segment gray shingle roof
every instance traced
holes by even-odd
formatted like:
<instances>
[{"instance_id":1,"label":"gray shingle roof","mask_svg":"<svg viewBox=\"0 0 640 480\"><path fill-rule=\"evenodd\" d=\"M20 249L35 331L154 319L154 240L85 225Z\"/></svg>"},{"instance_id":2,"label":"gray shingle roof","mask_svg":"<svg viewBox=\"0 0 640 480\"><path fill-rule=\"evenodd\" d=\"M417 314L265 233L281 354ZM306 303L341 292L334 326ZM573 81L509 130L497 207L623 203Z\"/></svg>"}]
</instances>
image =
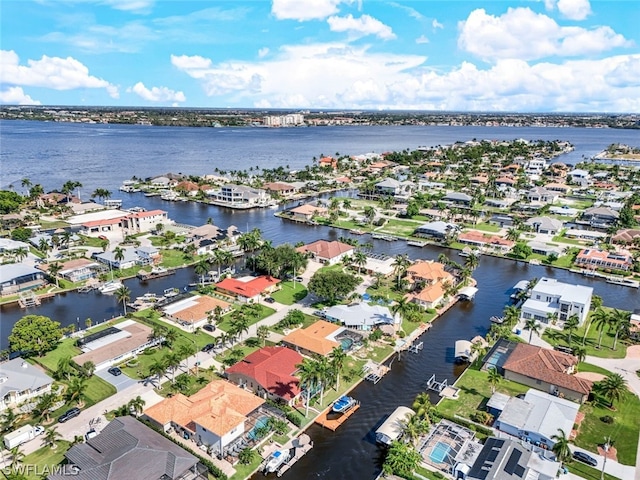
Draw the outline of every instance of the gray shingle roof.
<instances>
[{"instance_id":1,"label":"gray shingle roof","mask_svg":"<svg viewBox=\"0 0 640 480\"><path fill-rule=\"evenodd\" d=\"M39 369L20 358L16 358L0 364L0 398L4 397L10 392L14 391L21 392L27 390L33 391L38 389L53 382L51 378Z\"/></svg>"}]
</instances>

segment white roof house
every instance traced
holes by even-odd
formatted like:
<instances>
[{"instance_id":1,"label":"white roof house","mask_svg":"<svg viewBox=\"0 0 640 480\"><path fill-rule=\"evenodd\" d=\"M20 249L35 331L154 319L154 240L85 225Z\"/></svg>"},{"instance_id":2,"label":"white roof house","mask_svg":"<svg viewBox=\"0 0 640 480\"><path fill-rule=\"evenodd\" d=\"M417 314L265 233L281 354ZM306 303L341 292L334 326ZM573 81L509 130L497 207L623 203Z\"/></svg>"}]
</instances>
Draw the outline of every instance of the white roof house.
<instances>
[{"instance_id":1,"label":"white roof house","mask_svg":"<svg viewBox=\"0 0 640 480\"><path fill-rule=\"evenodd\" d=\"M549 314L557 314L557 320L563 322L572 315L577 315L581 324L585 321L590 308L594 288L578 285L566 284L550 278L542 277L531 291L530 298L526 300L521 309L521 318L526 320L533 318L545 324L549 323Z\"/></svg>"},{"instance_id":2,"label":"white roof house","mask_svg":"<svg viewBox=\"0 0 640 480\"><path fill-rule=\"evenodd\" d=\"M540 442L550 447L555 443L552 438L561 428L568 436L572 429L581 404L542 392L531 388L525 395L524 399L510 398L496 421L495 426L500 430L533 443Z\"/></svg>"},{"instance_id":3,"label":"white roof house","mask_svg":"<svg viewBox=\"0 0 640 480\"><path fill-rule=\"evenodd\" d=\"M377 305L372 306L365 303L361 303L354 305L339 305L328 308L325 312L325 316L327 320L340 322L346 327L363 330L369 330L378 325L390 324L393 325L396 321L388 307Z\"/></svg>"},{"instance_id":4,"label":"white roof house","mask_svg":"<svg viewBox=\"0 0 640 480\"><path fill-rule=\"evenodd\" d=\"M6 409L8 405L20 403L28 399L33 398L51 391L51 386L54 380L41 370L19 357L0 364L0 411Z\"/></svg>"}]
</instances>

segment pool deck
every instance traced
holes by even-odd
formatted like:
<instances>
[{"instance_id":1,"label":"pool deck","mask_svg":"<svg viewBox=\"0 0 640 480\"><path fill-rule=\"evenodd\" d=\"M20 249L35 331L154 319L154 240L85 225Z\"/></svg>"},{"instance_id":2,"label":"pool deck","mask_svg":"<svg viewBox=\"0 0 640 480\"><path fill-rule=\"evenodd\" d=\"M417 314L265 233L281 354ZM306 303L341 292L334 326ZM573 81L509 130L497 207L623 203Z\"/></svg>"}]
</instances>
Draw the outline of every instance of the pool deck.
<instances>
[{"instance_id":1,"label":"pool deck","mask_svg":"<svg viewBox=\"0 0 640 480\"><path fill-rule=\"evenodd\" d=\"M322 412L323 413L316 418L315 423L321 426L329 429L335 432L340 425L341 425L352 415L360 408L360 404L356 403L353 407L343 414L331 419L328 418L331 413L331 407Z\"/></svg>"}]
</instances>

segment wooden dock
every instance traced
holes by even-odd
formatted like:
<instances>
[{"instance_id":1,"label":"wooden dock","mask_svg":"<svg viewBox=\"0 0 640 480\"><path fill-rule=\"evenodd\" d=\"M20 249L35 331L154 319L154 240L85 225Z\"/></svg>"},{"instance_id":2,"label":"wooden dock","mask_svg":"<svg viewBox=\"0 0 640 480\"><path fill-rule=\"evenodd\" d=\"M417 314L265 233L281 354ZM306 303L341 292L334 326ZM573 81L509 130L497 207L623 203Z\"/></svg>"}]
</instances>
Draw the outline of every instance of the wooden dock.
<instances>
[{"instance_id":1,"label":"wooden dock","mask_svg":"<svg viewBox=\"0 0 640 480\"><path fill-rule=\"evenodd\" d=\"M314 422L321 426L329 429L333 431L336 431L338 427L344 423L352 415L360 408L359 401L350 409L342 414L337 414L332 414L331 407L324 411ZM337 416L334 418L329 418L330 416L333 417L333 415Z\"/></svg>"}]
</instances>

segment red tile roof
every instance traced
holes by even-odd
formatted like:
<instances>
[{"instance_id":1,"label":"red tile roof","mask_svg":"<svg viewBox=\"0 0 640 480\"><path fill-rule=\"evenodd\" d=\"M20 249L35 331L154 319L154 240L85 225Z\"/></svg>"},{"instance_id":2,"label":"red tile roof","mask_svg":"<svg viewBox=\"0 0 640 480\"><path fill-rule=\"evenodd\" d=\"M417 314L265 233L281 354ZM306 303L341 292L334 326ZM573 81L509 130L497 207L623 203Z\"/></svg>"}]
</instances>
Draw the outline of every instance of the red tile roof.
<instances>
[{"instance_id":1,"label":"red tile roof","mask_svg":"<svg viewBox=\"0 0 640 480\"><path fill-rule=\"evenodd\" d=\"M296 251L303 253L314 253L318 258L332 259L342 254L353 251L354 247L348 244L337 241L318 240L318 241L297 248Z\"/></svg>"},{"instance_id":2,"label":"red tile roof","mask_svg":"<svg viewBox=\"0 0 640 480\"><path fill-rule=\"evenodd\" d=\"M578 363L578 359L574 356L557 351L526 344L518 344L504 364L504 370L516 373L538 380L584 394L589 394L592 387L592 382L567 373L570 368Z\"/></svg>"},{"instance_id":3,"label":"red tile roof","mask_svg":"<svg viewBox=\"0 0 640 480\"><path fill-rule=\"evenodd\" d=\"M163 215L167 213L168 212L164 211L158 209L156 210L147 211L139 212L135 212L129 215L128 214L128 218L142 218L159 215Z\"/></svg>"},{"instance_id":4,"label":"red tile roof","mask_svg":"<svg viewBox=\"0 0 640 480\"><path fill-rule=\"evenodd\" d=\"M235 278L226 278L216 284L217 288L230 292L234 294L248 298L252 298L264 292L269 288L279 283L281 280L265 275L257 277L245 282Z\"/></svg>"},{"instance_id":5,"label":"red tile roof","mask_svg":"<svg viewBox=\"0 0 640 480\"><path fill-rule=\"evenodd\" d=\"M253 379L266 390L284 399L289 400L297 396L300 392L299 379L292 375L297 369L296 365L300 364L304 358L297 352L285 347L264 347L246 357L241 361L226 370L226 374L241 374Z\"/></svg>"}]
</instances>

